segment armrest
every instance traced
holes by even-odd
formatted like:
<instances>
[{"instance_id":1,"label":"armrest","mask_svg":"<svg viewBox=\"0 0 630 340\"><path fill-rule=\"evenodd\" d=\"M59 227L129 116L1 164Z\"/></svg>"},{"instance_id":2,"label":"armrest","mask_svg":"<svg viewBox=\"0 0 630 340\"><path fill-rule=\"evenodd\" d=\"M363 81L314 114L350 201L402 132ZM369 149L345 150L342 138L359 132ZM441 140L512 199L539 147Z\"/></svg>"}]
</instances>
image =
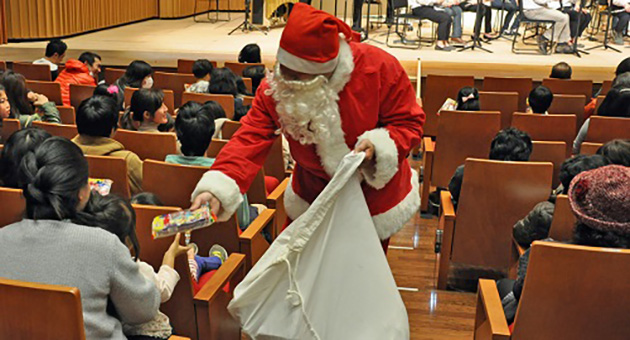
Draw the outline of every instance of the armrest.
<instances>
[{"instance_id":1,"label":"armrest","mask_svg":"<svg viewBox=\"0 0 630 340\"><path fill-rule=\"evenodd\" d=\"M254 220L240 236L241 239L246 239L250 240L254 238L258 234L260 233L267 227L274 217L275 209L266 209Z\"/></svg>"},{"instance_id":2,"label":"armrest","mask_svg":"<svg viewBox=\"0 0 630 340\"><path fill-rule=\"evenodd\" d=\"M423 145L424 145L423 149L425 153L430 152L435 152L435 145L436 143L430 138L432 137L423 137Z\"/></svg>"},{"instance_id":3,"label":"armrest","mask_svg":"<svg viewBox=\"0 0 630 340\"><path fill-rule=\"evenodd\" d=\"M190 340L190 338L184 337L173 335L167 339L172 340Z\"/></svg>"},{"instance_id":4,"label":"armrest","mask_svg":"<svg viewBox=\"0 0 630 340\"><path fill-rule=\"evenodd\" d=\"M520 245L513 237L512 240L512 247L509 265L508 270L508 278L516 279L518 274L518 266L520 257L525 253L526 249Z\"/></svg>"},{"instance_id":5,"label":"armrest","mask_svg":"<svg viewBox=\"0 0 630 340\"><path fill-rule=\"evenodd\" d=\"M290 180L289 178L285 178L274 190L272 193L267 196L267 206L270 208L275 209L277 200L283 197L285 191L287 187Z\"/></svg>"},{"instance_id":6,"label":"armrest","mask_svg":"<svg viewBox=\"0 0 630 340\"><path fill-rule=\"evenodd\" d=\"M213 300L216 295L221 292L223 288L231 279L237 275L240 275L242 280L243 274L243 271L245 263L245 255L237 253L232 253L210 279L194 297L195 303L207 303ZM229 287L232 289L235 287Z\"/></svg>"},{"instance_id":7,"label":"armrest","mask_svg":"<svg viewBox=\"0 0 630 340\"><path fill-rule=\"evenodd\" d=\"M293 172L293 170L285 170L285 178L286 176L288 178L292 176Z\"/></svg>"},{"instance_id":8,"label":"armrest","mask_svg":"<svg viewBox=\"0 0 630 340\"><path fill-rule=\"evenodd\" d=\"M265 252L269 248L269 244L262 234L262 230L274 225L275 209L267 209L262 212L239 237L240 248L240 252L246 255L246 269L248 270L252 268L252 267ZM272 227L267 231L272 232Z\"/></svg>"},{"instance_id":9,"label":"armrest","mask_svg":"<svg viewBox=\"0 0 630 340\"><path fill-rule=\"evenodd\" d=\"M422 147L423 151L422 160L422 164L423 172L421 190L421 211L427 211L429 204L429 195L431 191L431 184L433 161L435 145L435 142L432 141L430 137L424 137L422 140Z\"/></svg>"},{"instance_id":10,"label":"armrest","mask_svg":"<svg viewBox=\"0 0 630 340\"><path fill-rule=\"evenodd\" d=\"M510 338L510 333L496 285L495 280L480 279L477 297L477 303L475 323L474 334L474 340L481 340L488 339L495 340L506 340Z\"/></svg>"},{"instance_id":11,"label":"armrest","mask_svg":"<svg viewBox=\"0 0 630 340\"><path fill-rule=\"evenodd\" d=\"M446 289L448 277L450 266L450 258L452 250L452 242L454 234L455 222L455 211L451 199L450 191L443 190L440 194L440 199L441 203L440 208L440 214L438 228L442 230L442 243L439 257L438 268L437 289Z\"/></svg>"},{"instance_id":12,"label":"armrest","mask_svg":"<svg viewBox=\"0 0 630 340\"><path fill-rule=\"evenodd\" d=\"M443 216L447 219L450 220L454 220L456 216L455 211L450 192L446 190L444 190L440 192L440 205L441 215L439 216Z\"/></svg>"}]
</instances>

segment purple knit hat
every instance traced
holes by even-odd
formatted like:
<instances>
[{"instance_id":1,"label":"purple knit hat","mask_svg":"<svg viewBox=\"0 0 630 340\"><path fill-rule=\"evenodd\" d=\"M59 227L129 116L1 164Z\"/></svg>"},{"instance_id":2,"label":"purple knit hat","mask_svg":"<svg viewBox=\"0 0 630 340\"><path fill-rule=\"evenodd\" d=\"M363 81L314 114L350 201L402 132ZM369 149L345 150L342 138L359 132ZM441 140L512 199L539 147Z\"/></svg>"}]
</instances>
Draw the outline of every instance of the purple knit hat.
<instances>
[{"instance_id":1,"label":"purple knit hat","mask_svg":"<svg viewBox=\"0 0 630 340\"><path fill-rule=\"evenodd\" d=\"M601 231L614 231L624 234L630 233L630 168L618 165L610 165L578 174L571 182L568 194L570 204L573 211L579 221L592 228Z\"/></svg>"}]
</instances>

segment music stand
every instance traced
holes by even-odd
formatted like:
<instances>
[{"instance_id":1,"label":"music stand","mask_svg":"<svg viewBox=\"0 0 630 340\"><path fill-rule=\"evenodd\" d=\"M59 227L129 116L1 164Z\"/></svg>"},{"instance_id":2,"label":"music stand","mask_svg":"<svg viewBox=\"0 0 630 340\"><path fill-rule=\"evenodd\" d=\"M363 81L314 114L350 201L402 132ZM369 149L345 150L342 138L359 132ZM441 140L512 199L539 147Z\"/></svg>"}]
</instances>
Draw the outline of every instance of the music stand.
<instances>
[{"instance_id":1,"label":"music stand","mask_svg":"<svg viewBox=\"0 0 630 340\"><path fill-rule=\"evenodd\" d=\"M467 50L475 50L475 48L479 49L488 53L492 53L494 52L483 47L480 38L480 34L483 17L482 19L481 15L481 6L484 6L482 2L478 1L476 10L475 25L473 31L473 38L472 43L468 46L464 46L457 51L460 52Z\"/></svg>"},{"instance_id":2,"label":"music stand","mask_svg":"<svg viewBox=\"0 0 630 340\"><path fill-rule=\"evenodd\" d=\"M266 35L267 35L267 32L266 32L262 29L252 24L249 19L250 14L250 10L251 0L245 0L245 14L244 21L227 34L230 35L232 34L239 29L240 29L244 32L250 32L254 30L260 31Z\"/></svg>"},{"instance_id":3,"label":"music stand","mask_svg":"<svg viewBox=\"0 0 630 340\"><path fill-rule=\"evenodd\" d=\"M610 49L619 53L621 53L621 51L613 47L608 44L608 40L612 17L613 13L611 0L608 0L607 10L608 14L606 29L604 36L604 40L603 44L598 45L588 48L589 51L594 49L603 47L605 50Z\"/></svg>"}]
</instances>

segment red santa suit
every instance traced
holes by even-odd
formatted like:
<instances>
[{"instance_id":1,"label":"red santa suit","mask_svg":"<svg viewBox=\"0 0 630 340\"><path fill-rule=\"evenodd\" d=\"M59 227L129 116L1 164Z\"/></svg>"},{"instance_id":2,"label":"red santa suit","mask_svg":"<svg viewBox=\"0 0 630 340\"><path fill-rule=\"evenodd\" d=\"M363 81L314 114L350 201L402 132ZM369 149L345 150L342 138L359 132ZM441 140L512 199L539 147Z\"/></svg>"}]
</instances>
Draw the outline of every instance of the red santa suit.
<instances>
[{"instance_id":1,"label":"red santa suit","mask_svg":"<svg viewBox=\"0 0 630 340\"><path fill-rule=\"evenodd\" d=\"M425 115L416 102L415 93L404 69L393 56L376 47L343 39L351 36L351 30L346 24L324 12L318 11L305 4L296 4L282 36L277 57L280 64L293 70L312 74L333 72L327 84L334 92L332 100L318 106L321 110L313 138L300 140L295 132L298 122L292 121L292 108L281 105L283 93L275 84L274 74L269 74L259 87L251 111L241 120L242 126L220 153L210 171L203 176L193 194L193 198L205 191L212 193L221 203L222 211L218 216L219 220L226 219L233 214L256 174L260 169L275 139L281 131L289 142L291 153L297 164L284 196L284 203L288 217L293 220L305 212L329 181L341 159L361 141L367 139L373 143L375 163L362 170L364 178L362 188L379 237L384 240L400 229L418 210L420 204L418 176L406 160L411 148L420 143Z\"/></svg>"}]
</instances>

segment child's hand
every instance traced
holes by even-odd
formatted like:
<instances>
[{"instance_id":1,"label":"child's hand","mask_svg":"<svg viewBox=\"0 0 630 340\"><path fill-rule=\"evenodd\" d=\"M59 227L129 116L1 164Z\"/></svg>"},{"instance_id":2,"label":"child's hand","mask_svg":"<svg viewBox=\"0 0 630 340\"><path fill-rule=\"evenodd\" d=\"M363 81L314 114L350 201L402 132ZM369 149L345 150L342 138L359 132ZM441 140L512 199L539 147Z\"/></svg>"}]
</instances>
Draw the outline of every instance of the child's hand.
<instances>
[{"instance_id":1,"label":"child's hand","mask_svg":"<svg viewBox=\"0 0 630 340\"><path fill-rule=\"evenodd\" d=\"M177 256L185 253L193 247L189 246L182 246L180 243L181 233L178 233L175 237L173 242L165 253L164 255L163 264L174 268L174 261Z\"/></svg>"}]
</instances>

